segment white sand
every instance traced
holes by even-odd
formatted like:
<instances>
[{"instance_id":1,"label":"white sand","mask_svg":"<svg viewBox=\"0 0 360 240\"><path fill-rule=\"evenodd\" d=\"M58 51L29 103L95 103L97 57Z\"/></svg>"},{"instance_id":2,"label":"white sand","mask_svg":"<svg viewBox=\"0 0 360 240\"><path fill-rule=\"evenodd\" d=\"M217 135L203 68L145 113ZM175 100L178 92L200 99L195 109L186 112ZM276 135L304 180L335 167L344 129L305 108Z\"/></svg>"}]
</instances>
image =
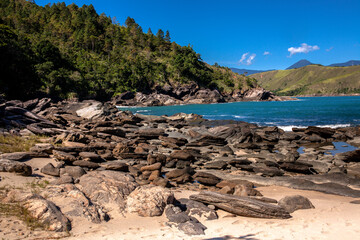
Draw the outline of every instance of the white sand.
<instances>
[{"instance_id":1,"label":"white sand","mask_svg":"<svg viewBox=\"0 0 360 240\"><path fill-rule=\"evenodd\" d=\"M208 228L203 236L187 236L174 227L170 227L166 224L167 220L165 216L149 218L141 217L131 214L124 215L114 212L110 212L111 220L100 224L95 224L81 218L71 218L73 228L71 235L68 239L122 239L157 239L162 240L169 239L173 240L182 239L190 239L194 240L207 239L217 240L224 239L244 239L248 240L263 239L330 239L353 240L360 239L360 205L350 203L354 198L331 195L312 191L296 190L284 187L274 186L269 187L261 187L257 189L266 197L273 198L278 200L285 196L298 194L309 198L315 207L315 209L299 210L291 214L293 218L284 220L274 219L261 219L241 217L229 217L230 214L223 211L218 211L220 219L208 221L202 219L198 219ZM26 183L32 182L36 179L32 177L23 177L8 173L0 173L2 177L2 181L0 181L0 187L5 185L18 186L26 186ZM34 167L42 168L50 159L38 159L32 161L26 162ZM175 192L176 198L187 197L196 192L188 191ZM13 239L11 234L6 236L2 236L0 230L0 237L7 239ZM3 227L8 227L15 224L7 223ZM46 179L52 181L53 177L46 177L41 180ZM38 181L42 174L38 171L34 173L39 174ZM17 234L17 238L22 238Z\"/></svg>"}]
</instances>

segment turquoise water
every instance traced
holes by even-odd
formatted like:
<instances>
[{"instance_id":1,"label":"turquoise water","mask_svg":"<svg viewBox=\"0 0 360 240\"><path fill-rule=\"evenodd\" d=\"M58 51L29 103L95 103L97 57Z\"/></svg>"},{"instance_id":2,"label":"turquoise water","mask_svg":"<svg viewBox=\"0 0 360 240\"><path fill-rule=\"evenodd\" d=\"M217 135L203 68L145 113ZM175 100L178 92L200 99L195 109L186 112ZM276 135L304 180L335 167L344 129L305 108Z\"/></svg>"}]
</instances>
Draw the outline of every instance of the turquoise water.
<instances>
[{"instance_id":1,"label":"turquoise water","mask_svg":"<svg viewBox=\"0 0 360 240\"><path fill-rule=\"evenodd\" d=\"M204 118L214 120L229 120L229 119L259 124L261 126L278 126L284 129L291 129L291 127L320 126L328 126L332 127L345 126L352 126L360 124L360 96L348 96L344 97L305 97L295 101L271 102L244 102L213 104L191 105L165 106L159 107L142 107L128 108L118 107L122 110L129 110L135 113L154 115L172 115L179 112L190 113L195 113L203 116Z\"/></svg>"}]
</instances>

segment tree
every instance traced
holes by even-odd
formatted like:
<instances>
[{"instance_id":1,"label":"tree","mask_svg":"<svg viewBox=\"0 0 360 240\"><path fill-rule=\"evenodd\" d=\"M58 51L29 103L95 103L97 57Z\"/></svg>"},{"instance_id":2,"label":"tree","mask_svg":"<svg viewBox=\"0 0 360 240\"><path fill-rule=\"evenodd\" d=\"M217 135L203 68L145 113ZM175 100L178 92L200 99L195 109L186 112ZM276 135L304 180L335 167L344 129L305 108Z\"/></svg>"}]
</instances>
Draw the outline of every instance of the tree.
<instances>
[{"instance_id":1,"label":"tree","mask_svg":"<svg viewBox=\"0 0 360 240\"><path fill-rule=\"evenodd\" d=\"M170 42L170 38L171 40L170 35L170 34L168 30L167 29L166 34L164 40L168 42Z\"/></svg>"},{"instance_id":2,"label":"tree","mask_svg":"<svg viewBox=\"0 0 360 240\"><path fill-rule=\"evenodd\" d=\"M163 40L164 38L164 34L163 30L159 29L156 35L159 39Z\"/></svg>"},{"instance_id":3,"label":"tree","mask_svg":"<svg viewBox=\"0 0 360 240\"><path fill-rule=\"evenodd\" d=\"M150 36L154 35L153 34L151 28L149 27L147 34Z\"/></svg>"}]
</instances>

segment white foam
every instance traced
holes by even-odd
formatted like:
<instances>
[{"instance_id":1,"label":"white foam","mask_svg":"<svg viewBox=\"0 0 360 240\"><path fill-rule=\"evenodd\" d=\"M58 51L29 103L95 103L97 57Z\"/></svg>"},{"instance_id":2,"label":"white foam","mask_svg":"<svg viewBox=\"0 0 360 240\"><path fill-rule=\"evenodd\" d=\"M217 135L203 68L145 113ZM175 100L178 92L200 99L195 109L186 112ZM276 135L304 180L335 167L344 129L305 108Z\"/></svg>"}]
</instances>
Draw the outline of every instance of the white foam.
<instances>
[{"instance_id":1,"label":"white foam","mask_svg":"<svg viewBox=\"0 0 360 240\"><path fill-rule=\"evenodd\" d=\"M349 127L352 125L348 124L335 124L333 125L316 125L316 127L327 128L336 128L345 127ZM299 126L292 125L288 126L278 126L278 128L283 129L285 131L292 131L292 128L307 128L307 126Z\"/></svg>"}]
</instances>

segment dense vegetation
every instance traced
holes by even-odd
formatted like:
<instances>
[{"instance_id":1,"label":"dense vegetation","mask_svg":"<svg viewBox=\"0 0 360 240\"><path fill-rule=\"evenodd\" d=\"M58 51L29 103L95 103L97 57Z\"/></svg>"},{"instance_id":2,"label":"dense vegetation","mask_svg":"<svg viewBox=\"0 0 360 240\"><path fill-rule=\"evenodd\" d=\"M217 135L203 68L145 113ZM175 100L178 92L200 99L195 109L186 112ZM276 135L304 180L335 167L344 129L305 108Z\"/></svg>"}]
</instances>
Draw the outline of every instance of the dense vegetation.
<instances>
[{"instance_id":1,"label":"dense vegetation","mask_svg":"<svg viewBox=\"0 0 360 240\"><path fill-rule=\"evenodd\" d=\"M171 41L169 31L158 30L155 36L149 28L146 34L133 18L128 17L124 26L104 14L98 15L92 5L79 7L74 4L66 6L64 2L43 7L36 5L34 1L18 0L0 0L0 70L2 76L0 80L0 93L9 98L25 99L40 94L54 97L67 98L75 97L105 99L126 91L136 91L149 92L157 85L161 86L168 84L175 86L191 82L195 82L202 87L217 88L221 91L232 91L236 89L247 89L258 85L255 80L233 73L227 68L216 66L211 66L203 62L198 54L189 46L181 46Z\"/></svg>"},{"instance_id":2,"label":"dense vegetation","mask_svg":"<svg viewBox=\"0 0 360 240\"><path fill-rule=\"evenodd\" d=\"M261 86L279 95L287 95L291 96L300 95L323 95L360 93L360 66L340 67L329 67L318 65L309 65L301 68L286 70L279 70L255 74L250 76L256 78Z\"/></svg>"}]
</instances>

